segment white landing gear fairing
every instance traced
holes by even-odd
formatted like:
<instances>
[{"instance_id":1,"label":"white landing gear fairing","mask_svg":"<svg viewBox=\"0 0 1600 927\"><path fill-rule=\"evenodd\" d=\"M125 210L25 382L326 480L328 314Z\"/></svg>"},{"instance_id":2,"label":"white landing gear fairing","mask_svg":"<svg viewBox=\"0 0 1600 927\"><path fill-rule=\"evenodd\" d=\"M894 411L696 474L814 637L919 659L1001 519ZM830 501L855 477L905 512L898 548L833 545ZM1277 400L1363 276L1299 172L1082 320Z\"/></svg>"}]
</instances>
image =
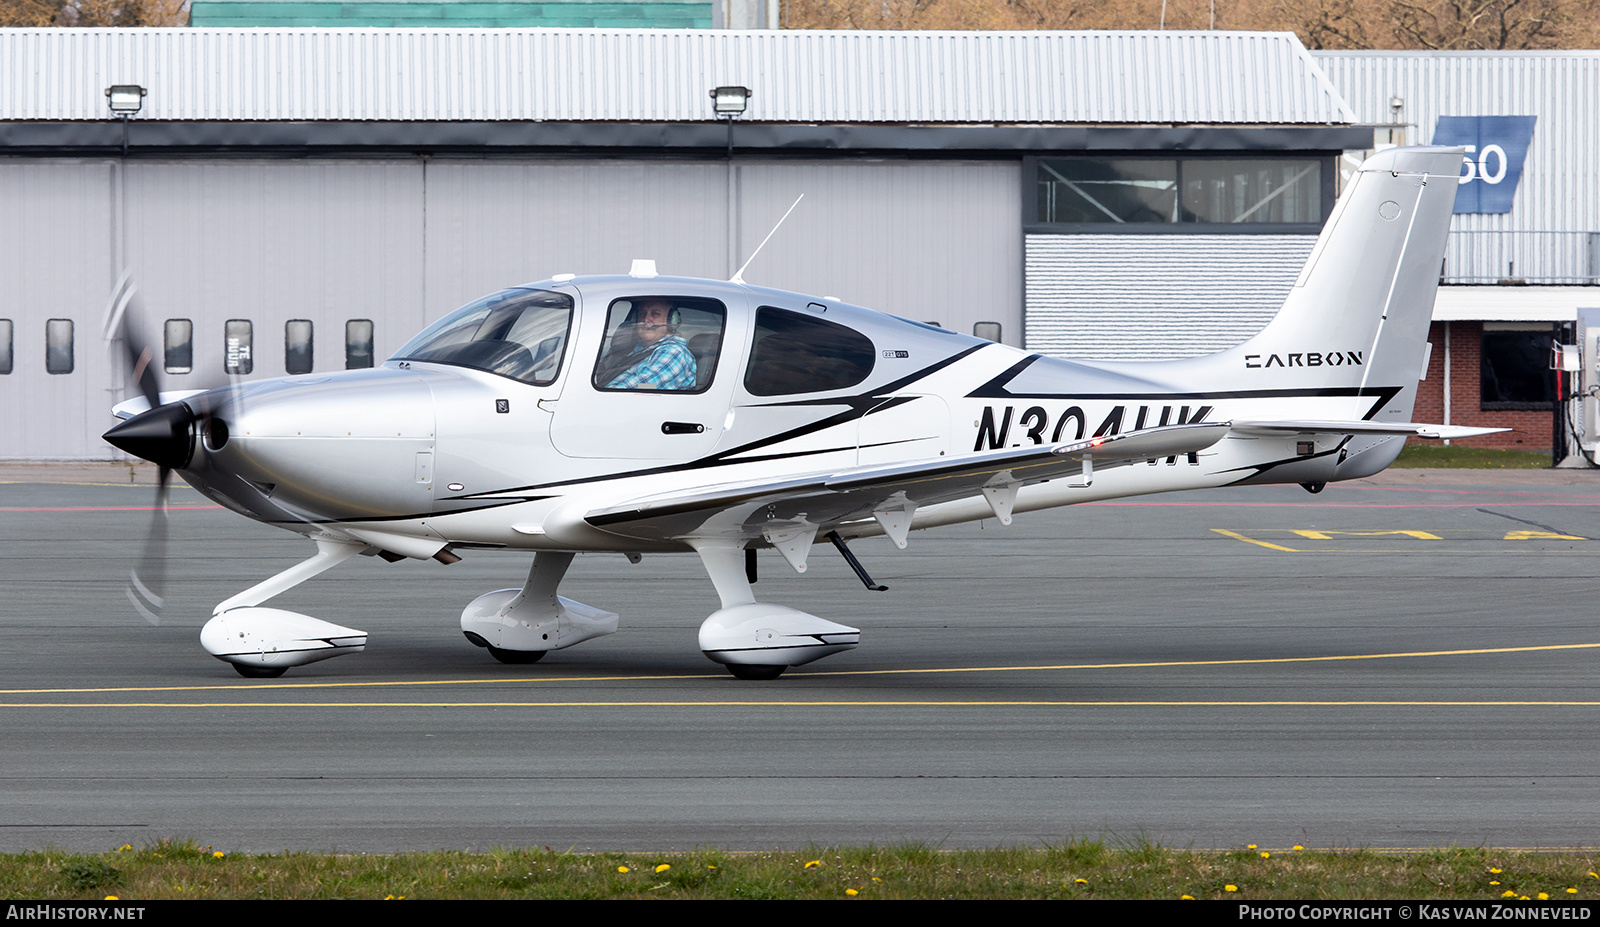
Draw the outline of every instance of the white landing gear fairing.
<instances>
[{"instance_id":1,"label":"white landing gear fairing","mask_svg":"<svg viewBox=\"0 0 1600 927\"><path fill-rule=\"evenodd\" d=\"M121 341L142 396L119 405L108 442L178 475L226 508L315 540L317 555L220 605L201 637L206 650L252 677L362 649L366 633L261 603L356 554L450 562L481 551L524 551L535 559L524 586L479 595L459 617L464 636L503 662L523 663L617 629L618 615L559 596L557 588L575 552L696 553L722 601L699 629L700 650L741 678L763 678L858 645L859 629L753 597L756 551L771 549L800 574L820 539L843 555L868 589L879 589L846 543L880 535L904 549L912 530L992 517L1003 524L1036 509L1132 495L1253 483L1300 483L1310 490L1383 470L1409 437L1462 437L1491 431L1410 422L1462 155L1456 148L1388 149L1370 158L1347 187L1276 319L1246 343L1214 355L1167 362L1096 363L1050 358L849 305L745 284L658 276L645 260L627 276L552 279L495 293L442 318L377 368L255 382L188 394L159 394L144 337L125 291L108 309L107 336ZM151 553L131 579L130 596L148 619L160 617L159 556ZM166 531L158 519L151 550Z\"/></svg>"}]
</instances>

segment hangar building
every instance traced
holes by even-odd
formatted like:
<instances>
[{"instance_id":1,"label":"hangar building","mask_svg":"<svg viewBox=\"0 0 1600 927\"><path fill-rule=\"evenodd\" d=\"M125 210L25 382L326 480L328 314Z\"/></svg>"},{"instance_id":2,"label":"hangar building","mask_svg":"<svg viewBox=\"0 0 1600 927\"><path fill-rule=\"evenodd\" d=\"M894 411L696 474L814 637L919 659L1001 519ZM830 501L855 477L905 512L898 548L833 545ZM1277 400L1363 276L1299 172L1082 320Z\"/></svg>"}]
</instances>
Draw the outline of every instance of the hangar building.
<instances>
[{"instance_id":1,"label":"hangar building","mask_svg":"<svg viewBox=\"0 0 1600 927\"><path fill-rule=\"evenodd\" d=\"M1155 359L1216 350L1254 333L1277 307L1332 206L1344 170L1377 144L1427 140L1438 82L1364 91L1380 64L1308 53L1290 33L891 33L734 30L202 28L168 30L45 29L0 31L0 198L11 221L0 225L0 388L1 458L109 458L107 406L125 395L123 363L102 344L101 323L126 273L153 328L167 389L373 364L448 310L490 290L562 273L616 272L649 257L666 273L727 278L800 194L805 200L745 275L748 280L856 303L1054 354ZM1537 112L1548 123L1581 123L1535 135L1516 209L1533 187L1594 204L1593 179L1557 169L1566 143L1594 130L1594 55L1588 60L1588 114ZM1596 216L1524 211L1482 231L1545 232L1558 220L1592 239ZM1501 253L1483 246L1446 264L1464 286L1490 274ZM719 118L709 93L720 86L750 89L743 114ZM109 87L133 87L138 112L118 117L107 106ZM1486 97L1481 115L1545 103ZM1555 285L1521 263L1526 292ZM1476 423L1458 399L1454 421Z\"/></svg>"}]
</instances>

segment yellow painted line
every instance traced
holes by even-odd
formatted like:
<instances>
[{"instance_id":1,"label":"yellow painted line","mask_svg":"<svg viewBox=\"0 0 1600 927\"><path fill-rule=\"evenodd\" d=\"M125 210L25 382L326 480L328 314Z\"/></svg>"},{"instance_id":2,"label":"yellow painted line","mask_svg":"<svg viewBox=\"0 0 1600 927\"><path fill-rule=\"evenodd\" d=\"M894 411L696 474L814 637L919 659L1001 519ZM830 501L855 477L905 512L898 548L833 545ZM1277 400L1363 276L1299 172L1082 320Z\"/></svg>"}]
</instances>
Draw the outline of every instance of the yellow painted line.
<instances>
[{"instance_id":1,"label":"yellow painted line","mask_svg":"<svg viewBox=\"0 0 1600 927\"><path fill-rule=\"evenodd\" d=\"M1430 532L1412 529L1344 530L1327 529L1291 529L1294 534L1307 539L1318 540L1333 540L1335 535L1343 537L1373 537L1395 535L1403 535L1422 540L1443 540L1439 536Z\"/></svg>"},{"instance_id":2,"label":"yellow painted line","mask_svg":"<svg viewBox=\"0 0 1600 927\"><path fill-rule=\"evenodd\" d=\"M718 700L584 701L413 701L344 702L82 702L0 703L0 708L448 708L587 708L736 707L740 708L907 707L1372 707L1600 707L1600 700L1123 700Z\"/></svg>"},{"instance_id":3,"label":"yellow painted line","mask_svg":"<svg viewBox=\"0 0 1600 927\"><path fill-rule=\"evenodd\" d=\"M856 670L809 672L790 677L794 679L845 676L1041 671L1222 666L1324 662L1580 650L1600 648L1600 642L1589 643L1321 656L1182 661L1149 661L1143 662ZM519 684L528 683L572 683L628 681L660 681L684 679L727 679L720 671L698 674L532 677L394 681L292 683L133 687L0 689L0 695L85 694L130 692L177 692L200 691L258 692L297 689Z\"/></svg>"},{"instance_id":4,"label":"yellow painted line","mask_svg":"<svg viewBox=\"0 0 1600 927\"><path fill-rule=\"evenodd\" d=\"M1236 532L1225 529L1213 528L1211 531L1248 543L1279 551L1292 552L1301 552L1296 549L1278 545L1263 541L1257 540Z\"/></svg>"},{"instance_id":5,"label":"yellow painted line","mask_svg":"<svg viewBox=\"0 0 1600 927\"><path fill-rule=\"evenodd\" d=\"M722 679L726 674L716 671L696 674L589 676L513 677L399 681L272 683L240 683L182 686L54 688L18 689L0 689L0 695L135 692L233 691L256 691L290 689L343 688L411 686L484 685L534 683L639 681L656 681L682 679Z\"/></svg>"},{"instance_id":6,"label":"yellow painted line","mask_svg":"<svg viewBox=\"0 0 1600 927\"><path fill-rule=\"evenodd\" d=\"M1324 662L1429 657L1588 649L1600 648L1600 643L1493 648L1303 657L1261 658L1194 661L1161 661L1122 663L1014 666L854 671L827 671L804 674L811 676L870 675L1058 670L1073 670L1245 665Z\"/></svg>"},{"instance_id":7,"label":"yellow painted line","mask_svg":"<svg viewBox=\"0 0 1600 927\"><path fill-rule=\"evenodd\" d=\"M1282 552L1307 552L1321 554L1371 554L1388 553L1411 554L1423 549L1439 552L1440 547L1391 549L1362 547L1334 547L1310 549L1297 549L1250 537L1229 529L1211 528L1213 532L1247 543ZM1527 554L1569 554L1569 550L1548 551L1538 548L1503 548L1488 550L1470 550L1445 547L1443 551L1455 556ZM1297 529L1270 529L1290 532L1304 536L1331 534L1354 534L1354 532L1320 532ZM1507 536L1503 540L1558 539L1586 540L1582 538L1564 536L1540 536L1536 538L1524 538ZM1461 540L1492 541L1497 539L1484 537L1480 538L1466 538ZM1420 534L1424 532L1379 532L1385 534ZM1318 536L1309 538L1315 540L1335 540ZM1434 536L1433 540L1444 540Z\"/></svg>"}]
</instances>

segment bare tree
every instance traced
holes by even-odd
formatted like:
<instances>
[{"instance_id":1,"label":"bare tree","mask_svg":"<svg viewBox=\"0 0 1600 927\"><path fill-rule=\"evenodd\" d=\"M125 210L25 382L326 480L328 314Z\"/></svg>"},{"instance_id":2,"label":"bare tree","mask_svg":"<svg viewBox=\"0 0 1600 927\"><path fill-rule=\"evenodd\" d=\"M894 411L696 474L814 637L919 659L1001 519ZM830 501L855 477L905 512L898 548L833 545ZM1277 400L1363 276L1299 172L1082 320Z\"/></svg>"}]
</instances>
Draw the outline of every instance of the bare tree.
<instances>
[{"instance_id":1,"label":"bare tree","mask_svg":"<svg viewBox=\"0 0 1600 927\"><path fill-rule=\"evenodd\" d=\"M1558 0L1396 0L1389 13L1396 38L1407 47L1459 50L1499 50L1541 48L1548 47L1557 40L1554 34L1560 14Z\"/></svg>"},{"instance_id":2,"label":"bare tree","mask_svg":"<svg viewBox=\"0 0 1600 927\"><path fill-rule=\"evenodd\" d=\"M1486 49L1593 48L1600 44L1600 0L1164 0L821 0L784 0L789 28L862 29L1154 29L1163 24L1168 29L1217 29L1294 31L1310 49Z\"/></svg>"},{"instance_id":3,"label":"bare tree","mask_svg":"<svg viewBox=\"0 0 1600 927\"><path fill-rule=\"evenodd\" d=\"M0 27L29 27L66 26L93 27L182 26L188 23L188 0L0 0Z\"/></svg>"}]
</instances>

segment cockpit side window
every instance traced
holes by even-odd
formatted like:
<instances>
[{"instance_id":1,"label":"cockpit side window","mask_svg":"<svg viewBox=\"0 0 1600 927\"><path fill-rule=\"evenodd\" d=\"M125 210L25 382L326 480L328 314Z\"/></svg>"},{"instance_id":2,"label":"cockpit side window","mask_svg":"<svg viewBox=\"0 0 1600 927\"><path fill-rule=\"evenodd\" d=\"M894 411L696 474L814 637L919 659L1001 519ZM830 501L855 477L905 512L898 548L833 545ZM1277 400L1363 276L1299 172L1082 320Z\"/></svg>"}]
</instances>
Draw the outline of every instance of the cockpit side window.
<instances>
[{"instance_id":1,"label":"cockpit side window","mask_svg":"<svg viewBox=\"0 0 1600 927\"><path fill-rule=\"evenodd\" d=\"M714 299L671 296L640 296L614 300L609 308L606 331L592 380L594 387L601 390L699 393L709 388L716 372L726 321L725 305Z\"/></svg>"},{"instance_id":2,"label":"cockpit side window","mask_svg":"<svg viewBox=\"0 0 1600 927\"><path fill-rule=\"evenodd\" d=\"M756 396L770 396L838 390L858 385L871 374L875 361L875 347L867 337L845 326L796 312L763 306L757 312L753 347L744 377L745 390Z\"/></svg>"},{"instance_id":3,"label":"cockpit side window","mask_svg":"<svg viewBox=\"0 0 1600 927\"><path fill-rule=\"evenodd\" d=\"M405 344L391 359L433 362L475 368L538 386L550 385L558 376L575 306L571 296L554 292L516 288L490 295L446 316Z\"/></svg>"}]
</instances>

